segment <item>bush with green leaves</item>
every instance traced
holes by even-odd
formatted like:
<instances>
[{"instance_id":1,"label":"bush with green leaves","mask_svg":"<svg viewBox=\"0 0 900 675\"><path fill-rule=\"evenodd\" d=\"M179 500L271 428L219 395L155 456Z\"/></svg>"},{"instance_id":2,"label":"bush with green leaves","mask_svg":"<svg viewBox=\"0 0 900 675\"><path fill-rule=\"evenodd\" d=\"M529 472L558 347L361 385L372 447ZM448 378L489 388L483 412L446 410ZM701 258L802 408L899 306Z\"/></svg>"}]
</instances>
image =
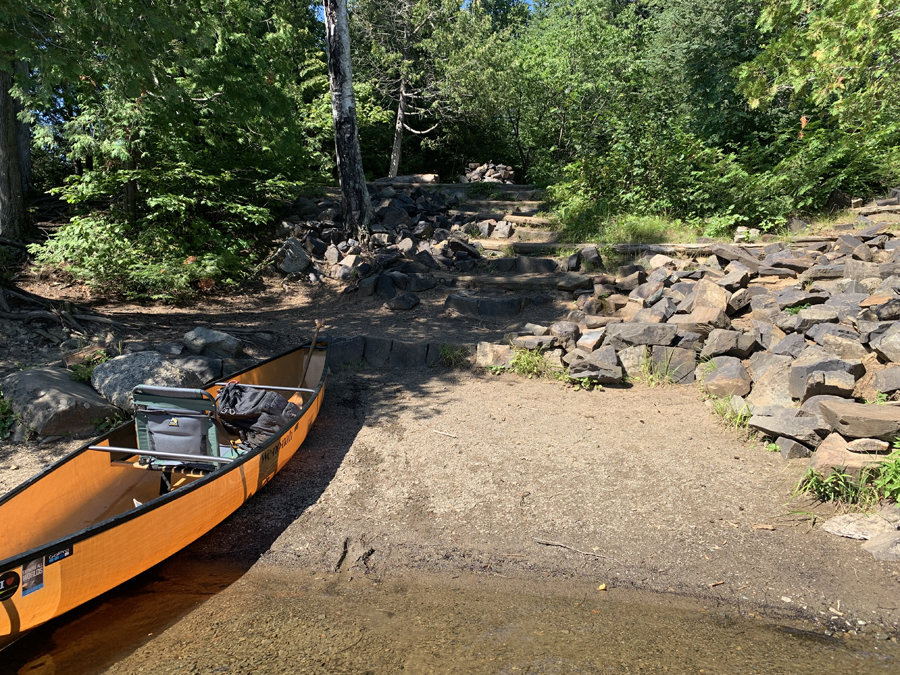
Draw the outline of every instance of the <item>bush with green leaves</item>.
<instances>
[{"instance_id":1,"label":"bush with green leaves","mask_svg":"<svg viewBox=\"0 0 900 675\"><path fill-rule=\"evenodd\" d=\"M18 417L13 411L10 402L3 397L0 392L0 440L6 440L10 436L15 425L18 421Z\"/></svg>"},{"instance_id":2,"label":"bush with green leaves","mask_svg":"<svg viewBox=\"0 0 900 675\"><path fill-rule=\"evenodd\" d=\"M895 449L891 454L877 464L862 469L857 477L836 467L827 475L823 475L810 468L794 488L794 494L808 494L823 502L838 502L869 507L875 505L883 500L900 501L900 449L895 441Z\"/></svg>"}]
</instances>

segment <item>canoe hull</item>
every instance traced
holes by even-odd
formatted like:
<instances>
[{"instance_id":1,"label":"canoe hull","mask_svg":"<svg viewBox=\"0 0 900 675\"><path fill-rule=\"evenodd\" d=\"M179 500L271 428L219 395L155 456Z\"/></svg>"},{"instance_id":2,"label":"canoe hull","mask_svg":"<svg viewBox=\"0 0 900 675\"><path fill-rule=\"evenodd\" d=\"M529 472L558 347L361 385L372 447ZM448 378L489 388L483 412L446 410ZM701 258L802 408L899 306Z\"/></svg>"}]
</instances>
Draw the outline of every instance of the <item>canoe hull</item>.
<instances>
[{"instance_id":1,"label":"canoe hull","mask_svg":"<svg viewBox=\"0 0 900 675\"><path fill-rule=\"evenodd\" d=\"M208 532L231 514L270 480L298 450L319 412L324 391L325 364L314 395L304 402L300 417L279 435L228 468L208 475L179 494L177 490L158 500L115 518L33 550L35 555L31 560L28 553L0 563L0 648L22 633L88 601L156 565Z\"/></svg>"}]
</instances>

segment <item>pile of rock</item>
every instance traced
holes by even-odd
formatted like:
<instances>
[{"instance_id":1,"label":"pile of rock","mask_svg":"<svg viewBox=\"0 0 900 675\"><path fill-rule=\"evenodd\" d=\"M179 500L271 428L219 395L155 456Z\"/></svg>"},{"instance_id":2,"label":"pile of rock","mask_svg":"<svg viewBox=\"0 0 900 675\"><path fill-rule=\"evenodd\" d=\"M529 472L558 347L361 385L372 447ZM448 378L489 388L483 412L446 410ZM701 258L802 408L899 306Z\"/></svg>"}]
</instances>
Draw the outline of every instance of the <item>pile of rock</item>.
<instances>
[{"instance_id":1,"label":"pile of rock","mask_svg":"<svg viewBox=\"0 0 900 675\"><path fill-rule=\"evenodd\" d=\"M510 166L502 164L494 164L492 161L484 164L472 163L468 164L468 171L460 179L460 183L474 183L479 182L515 184L514 173L514 169Z\"/></svg>"},{"instance_id":2,"label":"pile of rock","mask_svg":"<svg viewBox=\"0 0 900 675\"><path fill-rule=\"evenodd\" d=\"M121 346L122 353L94 367L90 385L72 380L72 372L62 367L35 368L19 371L0 380L0 390L20 420L13 440L22 440L31 434L44 438L62 437L88 438L96 435L98 425L118 418L121 410L132 410L131 390L139 384L194 388L253 365L256 359L243 358L243 344L240 339L220 331L199 327L186 333L181 343L153 344L137 341L125 341ZM253 336L260 341L274 341L274 335L262 333ZM101 345L90 347L91 353L104 352Z\"/></svg>"},{"instance_id":3,"label":"pile of rock","mask_svg":"<svg viewBox=\"0 0 900 675\"><path fill-rule=\"evenodd\" d=\"M360 280L360 290L365 295L372 295L379 288L378 297L388 301L394 297L389 285L407 291L407 283L400 277L374 279L371 275L389 271L405 275L426 275L424 280L414 278L411 282L413 293L419 285L434 286L434 281L427 276L436 271L470 272L482 255L480 245L470 243L470 233L480 237L483 230L475 213L451 213L452 207L460 202L460 195L428 191L418 187L402 189L370 185L375 218L365 255L361 242L350 237L343 227L339 203L327 200L318 203L302 198L292 204L291 212L280 223L279 234L287 237L270 260L277 270L294 278L306 276L313 281L325 276L345 281ZM490 227L489 235L510 236L511 225L504 228Z\"/></svg>"},{"instance_id":4,"label":"pile of rock","mask_svg":"<svg viewBox=\"0 0 900 675\"><path fill-rule=\"evenodd\" d=\"M570 292L578 308L552 326L527 326L525 331L509 336L509 345L478 345L477 366L507 366L514 348L542 348L547 359L574 377L610 385L651 373L684 385L698 380L710 395L728 399L737 414L750 414L749 427L775 440L786 458L812 455L812 467L824 471L835 465L852 472L883 459L900 430L900 407L889 401L887 405L861 404L854 399L884 400L898 396L900 384L900 240L893 238L887 225L863 222L864 228L795 250L778 241L753 248L711 243L711 256L696 260L649 255L611 275L575 271L580 265L597 265L597 250L588 247L569 261L570 271L560 278L557 289Z\"/></svg>"}]
</instances>

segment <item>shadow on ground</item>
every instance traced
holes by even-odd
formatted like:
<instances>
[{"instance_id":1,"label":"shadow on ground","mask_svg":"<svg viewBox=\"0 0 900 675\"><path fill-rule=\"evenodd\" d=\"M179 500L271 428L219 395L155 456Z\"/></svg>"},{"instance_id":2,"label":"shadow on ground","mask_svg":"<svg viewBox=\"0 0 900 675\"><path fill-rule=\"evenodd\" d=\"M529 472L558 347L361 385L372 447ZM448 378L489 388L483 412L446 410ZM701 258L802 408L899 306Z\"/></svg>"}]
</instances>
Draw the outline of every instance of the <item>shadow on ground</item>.
<instances>
[{"instance_id":1,"label":"shadow on ground","mask_svg":"<svg viewBox=\"0 0 900 675\"><path fill-rule=\"evenodd\" d=\"M37 629L3 651L0 672L36 675L44 673L100 673L141 646L205 602L241 579L289 525L318 500L336 474L362 426L386 419L391 414L387 402L396 393L393 387L373 387L363 378L341 378L345 386L327 388L323 407L303 447L269 484L218 527L174 556L121 586ZM426 370L407 390L412 401L423 395L420 386L436 378L455 378L452 372L441 368ZM429 416L424 406L421 415Z\"/></svg>"}]
</instances>

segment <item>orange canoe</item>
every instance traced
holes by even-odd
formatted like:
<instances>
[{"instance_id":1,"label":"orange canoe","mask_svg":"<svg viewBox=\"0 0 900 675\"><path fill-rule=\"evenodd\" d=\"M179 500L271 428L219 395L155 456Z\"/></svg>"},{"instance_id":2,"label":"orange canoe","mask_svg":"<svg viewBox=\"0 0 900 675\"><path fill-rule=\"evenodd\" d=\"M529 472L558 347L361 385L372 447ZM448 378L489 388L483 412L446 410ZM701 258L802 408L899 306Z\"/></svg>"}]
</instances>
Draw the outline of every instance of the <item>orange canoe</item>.
<instances>
[{"instance_id":1,"label":"orange canoe","mask_svg":"<svg viewBox=\"0 0 900 675\"><path fill-rule=\"evenodd\" d=\"M308 344L227 378L261 389L276 390L301 409L299 413L265 442L242 453L240 444L221 447L238 450L213 457L156 453L162 467L148 461L146 444L138 442L139 428L130 422L76 450L0 499L0 649L30 630L94 598L159 563L214 528L268 482L299 449L320 409L327 370L327 342L319 341L312 350ZM214 400L221 382L205 387Z\"/></svg>"}]
</instances>

